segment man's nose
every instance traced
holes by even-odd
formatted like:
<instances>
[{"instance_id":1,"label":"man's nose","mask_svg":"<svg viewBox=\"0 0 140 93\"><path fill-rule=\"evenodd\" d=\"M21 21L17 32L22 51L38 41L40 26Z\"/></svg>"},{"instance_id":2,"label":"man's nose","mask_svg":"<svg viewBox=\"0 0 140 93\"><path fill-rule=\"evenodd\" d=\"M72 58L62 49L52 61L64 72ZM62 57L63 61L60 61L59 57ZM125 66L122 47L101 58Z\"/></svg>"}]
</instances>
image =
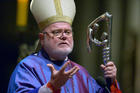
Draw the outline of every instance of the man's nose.
<instances>
[{"instance_id":1,"label":"man's nose","mask_svg":"<svg viewBox=\"0 0 140 93\"><path fill-rule=\"evenodd\" d=\"M66 36L65 32L62 32L60 38L60 39L65 40L67 39L67 34Z\"/></svg>"}]
</instances>

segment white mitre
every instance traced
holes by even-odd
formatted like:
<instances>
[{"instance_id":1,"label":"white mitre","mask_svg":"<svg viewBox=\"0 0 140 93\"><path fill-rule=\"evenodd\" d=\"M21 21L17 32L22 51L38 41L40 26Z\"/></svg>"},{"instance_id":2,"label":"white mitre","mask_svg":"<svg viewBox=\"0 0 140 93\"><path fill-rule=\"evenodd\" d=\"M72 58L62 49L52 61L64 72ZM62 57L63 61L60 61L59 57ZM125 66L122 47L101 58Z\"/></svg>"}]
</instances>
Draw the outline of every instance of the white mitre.
<instances>
[{"instance_id":1,"label":"white mitre","mask_svg":"<svg viewBox=\"0 0 140 93\"><path fill-rule=\"evenodd\" d=\"M30 5L30 9L38 24L41 31L47 26L50 24L57 22L66 22L72 25L72 24L75 14L76 11L75 6L74 0L32 0Z\"/></svg>"}]
</instances>

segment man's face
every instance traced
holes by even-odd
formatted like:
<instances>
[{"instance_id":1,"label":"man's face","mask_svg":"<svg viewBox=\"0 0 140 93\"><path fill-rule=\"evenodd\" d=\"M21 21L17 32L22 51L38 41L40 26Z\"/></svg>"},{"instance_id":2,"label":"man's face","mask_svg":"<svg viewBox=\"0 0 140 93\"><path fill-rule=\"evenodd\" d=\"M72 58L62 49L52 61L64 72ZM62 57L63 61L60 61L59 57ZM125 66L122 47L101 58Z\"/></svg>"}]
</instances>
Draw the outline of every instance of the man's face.
<instances>
[{"instance_id":1,"label":"man's face","mask_svg":"<svg viewBox=\"0 0 140 93\"><path fill-rule=\"evenodd\" d=\"M44 49L48 54L50 57L56 60L64 60L65 57L72 51L73 47L73 42L72 29L70 25L70 24L63 22L56 22L58 23L54 23L50 25L44 29L43 34L44 38L41 40L41 44Z\"/></svg>"}]
</instances>

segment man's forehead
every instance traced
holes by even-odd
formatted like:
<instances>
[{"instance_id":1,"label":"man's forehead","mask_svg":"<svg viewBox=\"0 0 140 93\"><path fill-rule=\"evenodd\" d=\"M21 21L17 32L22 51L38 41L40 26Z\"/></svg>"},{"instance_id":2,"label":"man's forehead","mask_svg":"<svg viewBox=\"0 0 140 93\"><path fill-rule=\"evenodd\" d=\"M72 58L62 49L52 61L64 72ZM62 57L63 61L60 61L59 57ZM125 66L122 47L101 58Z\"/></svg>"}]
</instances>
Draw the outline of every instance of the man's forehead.
<instances>
[{"instance_id":1,"label":"man's forehead","mask_svg":"<svg viewBox=\"0 0 140 93\"><path fill-rule=\"evenodd\" d=\"M64 29L62 28L67 29L72 29L71 25L69 23L63 22L58 22L51 24L45 28L46 30L49 29Z\"/></svg>"}]
</instances>

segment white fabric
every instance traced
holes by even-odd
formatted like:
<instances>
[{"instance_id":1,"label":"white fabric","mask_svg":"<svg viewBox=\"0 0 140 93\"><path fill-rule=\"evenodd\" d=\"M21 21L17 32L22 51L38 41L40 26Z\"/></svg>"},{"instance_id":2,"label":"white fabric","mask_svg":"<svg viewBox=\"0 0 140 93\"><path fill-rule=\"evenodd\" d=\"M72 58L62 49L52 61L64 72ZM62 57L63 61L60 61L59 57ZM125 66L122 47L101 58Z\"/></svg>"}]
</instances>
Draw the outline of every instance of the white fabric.
<instances>
[{"instance_id":1,"label":"white fabric","mask_svg":"<svg viewBox=\"0 0 140 93\"><path fill-rule=\"evenodd\" d=\"M62 7L61 5L64 15L67 16L68 16L73 20L76 12L75 8L76 9L75 5L74 0L61 0L61 3Z\"/></svg>"},{"instance_id":2,"label":"white fabric","mask_svg":"<svg viewBox=\"0 0 140 93\"><path fill-rule=\"evenodd\" d=\"M54 7L54 2L53 1L55 0L32 0L30 7L31 11L33 14L37 22L38 23L39 23L52 16L56 15L55 6Z\"/></svg>"},{"instance_id":3,"label":"white fabric","mask_svg":"<svg viewBox=\"0 0 140 93\"><path fill-rule=\"evenodd\" d=\"M42 86L41 86L38 92L39 93L53 93L51 89L47 87L46 88L46 84Z\"/></svg>"},{"instance_id":4,"label":"white fabric","mask_svg":"<svg viewBox=\"0 0 140 93\"><path fill-rule=\"evenodd\" d=\"M32 0L30 5L30 9L36 20L38 24L43 21L49 18L49 17L56 16L56 12L55 3L54 4L55 0ZM60 0L60 5L62 9L63 16L67 16L70 17L73 21L75 14L75 5L74 0Z\"/></svg>"}]
</instances>

